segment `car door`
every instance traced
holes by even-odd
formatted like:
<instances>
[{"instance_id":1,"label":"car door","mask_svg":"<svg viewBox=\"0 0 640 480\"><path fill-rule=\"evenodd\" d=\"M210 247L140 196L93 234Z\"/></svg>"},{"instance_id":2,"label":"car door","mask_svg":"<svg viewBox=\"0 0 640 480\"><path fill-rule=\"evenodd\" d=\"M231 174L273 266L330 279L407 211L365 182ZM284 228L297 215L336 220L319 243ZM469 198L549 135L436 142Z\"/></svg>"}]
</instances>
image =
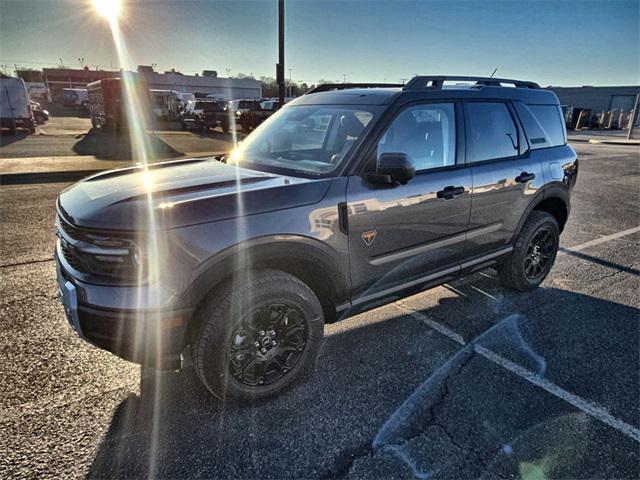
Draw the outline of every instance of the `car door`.
<instances>
[{"instance_id":1,"label":"car door","mask_svg":"<svg viewBox=\"0 0 640 480\"><path fill-rule=\"evenodd\" d=\"M456 270L458 262L462 259L470 208L471 175L457 157L459 139L456 124L456 105L452 103L426 103L407 106L397 114L379 138L369 165L369 170L374 170L377 161L382 153L403 153L408 155L416 170L415 176L404 185L398 184L391 186L378 185L368 182L365 175L350 177L347 188L348 229L352 284L355 304L410 286L431 273L449 269Z\"/></svg>"},{"instance_id":2,"label":"car door","mask_svg":"<svg viewBox=\"0 0 640 480\"><path fill-rule=\"evenodd\" d=\"M473 183L471 212L467 237L467 250L469 257L488 255L507 248L527 207L543 183L543 175L540 163L530 156L526 139L512 107L509 103L495 101L465 102L466 162L471 168Z\"/></svg>"}]
</instances>

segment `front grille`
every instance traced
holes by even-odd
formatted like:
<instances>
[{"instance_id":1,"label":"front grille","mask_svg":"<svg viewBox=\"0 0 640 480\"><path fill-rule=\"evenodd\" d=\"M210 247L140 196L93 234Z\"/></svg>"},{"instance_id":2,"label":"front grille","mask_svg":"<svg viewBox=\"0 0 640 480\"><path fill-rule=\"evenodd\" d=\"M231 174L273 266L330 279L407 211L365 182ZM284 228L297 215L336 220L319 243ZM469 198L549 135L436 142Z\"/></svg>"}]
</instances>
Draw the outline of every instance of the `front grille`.
<instances>
[{"instance_id":1,"label":"front grille","mask_svg":"<svg viewBox=\"0 0 640 480\"><path fill-rule=\"evenodd\" d=\"M70 266L75 270L84 273L88 273L80 257L77 253L74 248L65 241L61 239L61 251L65 259Z\"/></svg>"},{"instance_id":2,"label":"front grille","mask_svg":"<svg viewBox=\"0 0 640 480\"><path fill-rule=\"evenodd\" d=\"M82 236L82 231L78 228L72 225L65 220L60 216L58 216L59 225L65 233L74 239L81 239L83 235Z\"/></svg>"}]
</instances>

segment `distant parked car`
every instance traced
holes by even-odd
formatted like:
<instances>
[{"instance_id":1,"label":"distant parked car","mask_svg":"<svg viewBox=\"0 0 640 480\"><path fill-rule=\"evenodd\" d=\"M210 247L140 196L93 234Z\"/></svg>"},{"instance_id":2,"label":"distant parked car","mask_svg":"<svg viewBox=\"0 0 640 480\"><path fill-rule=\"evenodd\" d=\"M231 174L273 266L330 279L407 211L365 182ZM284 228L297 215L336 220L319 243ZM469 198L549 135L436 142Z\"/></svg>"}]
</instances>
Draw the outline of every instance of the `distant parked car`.
<instances>
[{"instance_id":1,"label":"distant parked car","mask_svg":"<svg viewBox=\"0 0 640 480\"><path fill-rule=\"evenodd\" d=\"M87 88L63 88L63 106L68 108L87 109L88 107L88 92Z\"/></svg>"},{"instance_id":2,"label":"distant parked car","mask_svg":"<svg viewBox=\"0 0 640 480\"><path fill-rule=\"evenodd\" d=\"M190 128L194 128L200 130L207 130L212 127L215 128L218 124L222 123L225 116L223 108L217 100L201 100L192 100L188 102L186 108L182 113L181 124L183 129L186 130Z\"/></svg>"},{"instance_id":3,"label":"distant parked car","mask_svg":"<svg viewBox=\"0 0 640 480\"><path fill-rule=\"evenodd\" d=\"M235 121L235 125L240 125L243 132L248 133L251 129L256 127L274 113L274 110L267 110L263 109L259 101L255 100L245 100L239 99L228 102L227 110L227 114L222 124L223 131L229 132L231 122Z\"/></svg>"},{"instance_id":4,"label":"distant parked car","mask_svg":"<svg viewBox=\"0 0 640 480\"><path fill-rule=\"evenodd\" d=\"M23 129L29 133L35 133L35 124L26 86L22 79L3 75L0 75L0 127L7 128L12 132L19 128Z\"/></svg>"}]
</instances>

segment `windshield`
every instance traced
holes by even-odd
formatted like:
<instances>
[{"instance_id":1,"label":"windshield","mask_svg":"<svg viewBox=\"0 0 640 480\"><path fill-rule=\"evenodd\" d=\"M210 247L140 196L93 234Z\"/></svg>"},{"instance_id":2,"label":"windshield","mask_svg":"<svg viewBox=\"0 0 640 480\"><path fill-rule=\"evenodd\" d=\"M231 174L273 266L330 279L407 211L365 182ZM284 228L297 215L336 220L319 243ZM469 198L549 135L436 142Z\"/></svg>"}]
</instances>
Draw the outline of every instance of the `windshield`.
<instances>
[{"instance_id":1,"label":"windshield","mask_svg":"<svg viewBox=\"0 0 640 480\"><path fill-rule=\"evenodd\" d=\"M339 166L355 144L365 133L378 113L378 108L366 106L328 105L314 105L310 106L293 106L284 108L275 114L234 150L230 158L230 162L251 164L250 168L282 169L305 175L326 175L332 173Z\"/></svg>"}]
</instances>

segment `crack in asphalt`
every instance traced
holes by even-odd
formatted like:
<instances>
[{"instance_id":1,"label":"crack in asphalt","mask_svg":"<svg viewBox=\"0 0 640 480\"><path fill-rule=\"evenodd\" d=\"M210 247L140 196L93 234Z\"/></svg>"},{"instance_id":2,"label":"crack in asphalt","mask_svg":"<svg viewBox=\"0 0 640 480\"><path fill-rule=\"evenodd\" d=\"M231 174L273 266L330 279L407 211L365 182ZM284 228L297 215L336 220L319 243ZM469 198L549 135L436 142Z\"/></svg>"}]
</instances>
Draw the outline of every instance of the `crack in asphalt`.
<instances>
[{"instance_id":1,"label":"crack in asphalt","mask_svg":"<svg viewBox=\"0 0 640 480\"><path fill-rule=\"evenodd\" d=\"M369 440L358 445L354 445L350 447L343 449L341 453L336 457L333 468L329 469L326 473L320 475L320 480L341 479L346 478L356 460L372 455L373 451L372 443Z\"/></svg>"},{"instance_id":2,"label":"crack in asphalt","mask_svg":"<svg viewBox=\"0 0 640 480\"><path fill-rule=\"evenodd\" d=\"M478 450L471 447L463 444L457 440L455 438L448 430L445 426L438 422L435 422L431 425L440 429L447 439L456 447L463 451L470 452L475 458L482 468L485 471L505 480L509 478L491 469L487 463L485 459Z\"/></svg>"},{"instance_id":3,"label":"crack in asphalt","mask_svg":"<svg viewBox=\"0 0 640 480\"><path fill-rule=\"evenodd\" d=\"M11 264L4 264L0 265L0 268L7 268L21 266L29 265L37 263L52 262L55 260L52 258L47 258L45 259L41 259L24 262L19 262Z\"/></svg>"}]
</instances>

